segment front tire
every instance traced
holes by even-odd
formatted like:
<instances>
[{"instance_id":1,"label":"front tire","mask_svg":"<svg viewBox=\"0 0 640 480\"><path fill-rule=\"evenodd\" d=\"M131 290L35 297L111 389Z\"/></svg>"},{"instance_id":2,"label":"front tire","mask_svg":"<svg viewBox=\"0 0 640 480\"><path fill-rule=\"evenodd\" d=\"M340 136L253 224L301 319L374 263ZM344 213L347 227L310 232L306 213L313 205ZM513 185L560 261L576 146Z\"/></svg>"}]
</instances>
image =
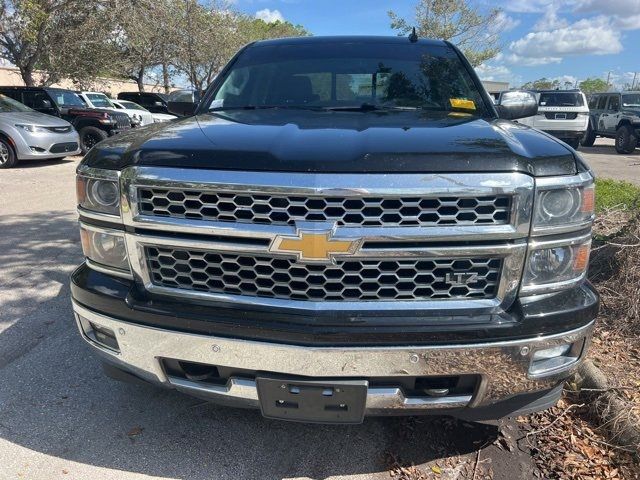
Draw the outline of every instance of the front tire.
<instances>
[{"instance_id":1,"label":"front tire","mask_svg":"<svg viewBox=\"0 0 640 480\"><path fill-rule=\"evenodd\" d=\"M591 127L591 125L589 125L582 138L580 141L580 145L587 147L592 147L594 144L596 138L596 134L595 132Z\"/></svg>"},{"instance_id":2,"label":"front tire","mask_svg":"<svg viewBox=\"0 0 640 480\"><path fill-rule=\"evenodd\" d=\"M13 168L17 163L17 157L13 148L9 142L5 138L0 137L0 169Z\"/></svg>"},{"instance_id":3,"label":"front tire","mask_svg":"<svg viewBox=\"0 0 640 480\"><path fill-rule=\"evenodd\" d=\"M618 128L616 132L615 143L615 148L618 154L628 154L632 153L635 149L638 143L638 139L633 128L629 125L623 125Z\"/></svg>"},{"instance_id":4,"label":"front tire","mask_svg":"<svg viewBox=\"0 0 640 480\"><path fill-rule=\"evenodd\" d=\"M88 126L81 129L79 133L81 153L84 155L95 145L109 136L105 131L95 127Z\"/></svg>"}]
</instances>

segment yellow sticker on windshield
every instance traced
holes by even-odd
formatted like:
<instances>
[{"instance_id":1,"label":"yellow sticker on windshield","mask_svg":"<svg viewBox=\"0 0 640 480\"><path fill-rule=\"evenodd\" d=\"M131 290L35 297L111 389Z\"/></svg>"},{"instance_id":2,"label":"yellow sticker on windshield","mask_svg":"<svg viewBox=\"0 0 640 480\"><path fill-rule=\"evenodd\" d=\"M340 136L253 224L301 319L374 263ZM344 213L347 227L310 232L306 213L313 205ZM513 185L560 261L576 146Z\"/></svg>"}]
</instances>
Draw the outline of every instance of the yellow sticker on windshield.
<instances>
[{"instance_id":1,"label":"yellow sticker on windshield","mask_svg":"<svg viewBox=\"0 0 640 480\"><path fill-rule=\"evenodd\" d=\"M450 103L453 108L460 108L470 110L474 110L476 109L474 101L466 99L454 98L450 98Z\"/></svg>"}]
</instances>

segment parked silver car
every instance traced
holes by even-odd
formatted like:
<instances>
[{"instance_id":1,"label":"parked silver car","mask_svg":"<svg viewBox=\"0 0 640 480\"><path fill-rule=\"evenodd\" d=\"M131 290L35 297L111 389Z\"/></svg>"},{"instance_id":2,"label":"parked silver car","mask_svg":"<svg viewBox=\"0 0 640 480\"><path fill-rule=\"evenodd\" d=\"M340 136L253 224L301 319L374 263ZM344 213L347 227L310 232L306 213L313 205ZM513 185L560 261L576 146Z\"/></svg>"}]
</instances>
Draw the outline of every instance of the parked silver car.
<instances>
[{"instance_id":1,"label":"parked silver car","mask_svg":"<svg viewBox=\"0 0 640 480\"><path fill-rule=\"evenodd\" d=\"M80 153L78 133L70 123L60 118L40 113L0 93L0 168L9 168L15 166L18 161L36 159L51 159L62 158L69 155L75 155Z\"/></svg>"}]
</instances>

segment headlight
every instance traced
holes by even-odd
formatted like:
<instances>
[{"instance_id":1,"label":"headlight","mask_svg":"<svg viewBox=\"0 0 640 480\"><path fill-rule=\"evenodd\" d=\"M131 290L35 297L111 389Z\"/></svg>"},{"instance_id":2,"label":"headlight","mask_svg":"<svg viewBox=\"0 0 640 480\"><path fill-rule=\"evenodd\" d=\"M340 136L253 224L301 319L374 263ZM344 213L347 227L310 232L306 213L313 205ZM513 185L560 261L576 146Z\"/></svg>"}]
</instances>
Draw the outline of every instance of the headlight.
<instances>
[{"instance_id":1,"label":"headlight","mask_svg":"<svg viewBox=\"0 0 640 480\"><path fill-rule=\"evenodd\" d=\"M550 292L570 287L579 282L585 277L588 266L591 241L591 236L590 232L577 237L531 242L523 276L521 295L526 295Z\"/></svg>"},{"instance_id":2,"label":"headlight","mask_svg":"<svg viewBox=\"0 0 640 480\"><path fill-rule=\"evenodd\" d=\"M76 186L78 202L79 206L90 211L115 215L120 215L120 197L117 172L113 171L101 171L97 178L80 173L76 176Z\"/></svg>"},{"instance_id":3,"label":"headlight","mask_svg":"<svg viewBox=\"0 0 640 480\"><path fill-rule=\"evenodd\" d=\"M15 126L31 133L37 133L50 132L47 128L29 124L16 124Z\"/></svg>"},{"instance_id":4,"label":"headlight","mask_svg":"<svg viewBox=\"0 0 640 480\"><path fill-rule=\"evenodd\" d=\"M81 224L80 231L83 251L86 258L98 265L124 273L130 272L127 252L123 233L116 230L103 229L96 227Z\"/></svg>"},{"instance_id":5,"label":"headlight","mask_svg":"<svg viewBox=\"0 0 640 480\"><path fill-rule=\"evenodd\" d=\"M594 217L594 208L595 200L593 178L588 172L580 175L565 178L558 184L559 177L538 179L537 185L533 219L533 234L548 233L555 233L589 227Z\"/></svg>"}]
</instances>

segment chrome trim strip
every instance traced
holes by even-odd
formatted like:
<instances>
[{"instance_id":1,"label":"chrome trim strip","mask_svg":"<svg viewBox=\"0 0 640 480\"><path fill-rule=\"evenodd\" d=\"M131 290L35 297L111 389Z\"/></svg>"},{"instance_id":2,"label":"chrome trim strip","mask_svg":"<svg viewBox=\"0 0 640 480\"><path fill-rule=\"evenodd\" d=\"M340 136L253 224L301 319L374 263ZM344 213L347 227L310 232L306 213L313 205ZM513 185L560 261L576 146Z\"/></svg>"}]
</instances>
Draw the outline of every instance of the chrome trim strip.
<instances>
[{"instance_id":1,"label":"chrome trim strip","mask_svg":"<svg viewBox=\"0 0 640 480\"><path fill-rule=\"evenodd\" d=\"M176 389L185 393L196 395L204 395L213 399L218 399L222 398L231 399L240 399L244 402L249 402L254 408L259 408L259 401L256 383L254 380L231 377L226 385L219 385L209 384L202 382L191 381L187 379L168 375L167 377L168 383L175 387Z\"/></svg>"},{"instance_id":2,"label":"chrome trim strip","mask_svg":"<svg viewBox=\"0 0 640 480\"><path fill-rule=\"evenodd\" d=\"M94 312L73 302L73 309L76 314L96 324L115 331L121 352L117 353L93 343L85 336L79 323L80 332L93 348L107 360L149 381L170 385L160 360L165 358L286 375L324 378L333 377L383 377L473 374L482 376L481 384L469 406L485 406L516 394L547 389L555 386L572 372L579 363L573 364L562 371L534 378L528 374L533 353L537 350L588 339L593 331L594 322L574 330L548 336L509 341L420 346L352 347L309 347L216 337L166 330L130 323ZM581 360L586 353L586 346L579 354ZM410 409L411 405L398 407Z\"/></svg>"},{"instance_id":3,"label":"chrome trim strip","mask_svg":"<svg viewBox=\"0 0 640 480\"><path fill-rule=\"evenodd\" d=\"M121 173L122 215L125 224L132 227L174 232L243 237L259 237L272 240L278 235L295 235L295 227L291 226L205 221L141 215L137 208L137 186L153 186L161 188L211 190L263 194L282 194L308 196L341 196L358 198L364 196L477 196L512 195L511 225L477 225L422 227L337 227L335 234L344 237L363 237L381 240L398 239L411 241L427 237L442 240L458 238L463 235L465 239L496 238L521 238L528 235L532 208L534 184L533 177L520 173L484 174L480 173L460 174L322 174L201 170L154 167L129 167Z\"/></svg>"},{"instance_id":4,"label":"chrome trim strip","mask_svg":"<svg viewBox=\"0 0 640 480\"><path fill-rule=\"evenodd\" d=\"M77 207L77 212L80 218L80 222L84 218L86 218L111 223L115 223L122 226L122 220L120 215L108 214L107 213L95 212L84 208L79 205Z\"/></svg>"},{"instance_id":5,"label":"chrome trim strip","mask_svg":"<svg viewBox=\"0 0 640 480\"><path fill-rule=\"evenodd\" d=\"M576 175L564 176L540 177L535 179L536 188L545 189L557 189L571 187L583 186L592 183L594 179L593 175L589 172L583 172Z\"/></svg>"},{"instance_id":6,"label":"chrome trim strip","mask_svg":"<svg viewBox=\"0 0 640 480\"><path fill-rule=\"evenodd\" d=\"M110 170L98 168L90 167L84 164L80 164L76 170L76 174L96 179L101 179L117 181L120 177L122 171L116 170Z\"/></svg>"},{"instance_id":7,"label":"chrome trim strip","mask_svg":"<svg viewBox=\"0 0 640 480\"><path fill-rule=\"evenodd\" d=\"M116 276L122 278L133 280L133 275L129 272L119 270L110 268L97 263L86 257L85 258L85 262L87 266L96 271L110 275Z\"/></svg>"},{"instance_id":8,"label":"chrome trim strip","mask_svg":"<svg viewBox=\"0 0 640 480\"><path fill-rule=\"evenodd\" d=\"M418 396L406 396L401 388L393 387L369 387L367 391L366 406L367 411L399 409L426 410L448 408L465 408L470 402L473 395L455 395L440 397ZM167 376L168 383L183 393L209 398L213 401L218 400L235 400L240 402L245 406L250 406L254 408L259 408L259 399L256 382L250 379L231 377L225 385L217 385L194 381L174 376Z\"/></svg>"}]
</instances>

